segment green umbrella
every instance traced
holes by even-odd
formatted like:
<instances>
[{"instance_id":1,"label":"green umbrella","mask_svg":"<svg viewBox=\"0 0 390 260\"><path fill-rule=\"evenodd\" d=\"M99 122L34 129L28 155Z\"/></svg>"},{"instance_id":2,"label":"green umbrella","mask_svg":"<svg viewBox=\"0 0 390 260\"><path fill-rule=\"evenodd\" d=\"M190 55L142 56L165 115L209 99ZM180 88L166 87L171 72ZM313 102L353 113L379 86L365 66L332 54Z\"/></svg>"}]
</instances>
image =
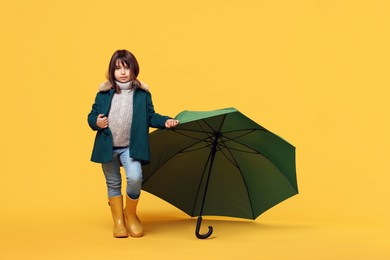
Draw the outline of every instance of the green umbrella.
<instances>
[{"instance_id":1,"label":"green umbrella","mask_svg":"<svg viewBox=\"0 0 390 260\"><path fill-rule=\"evenodd\" d=\"M181 123L172 129L156 130L150 134L151 156L151 163L143 167L143 189L163 199L193 217L198 215L196 234L197 238L207 238L214 231L210 225L207 234L199 234L203 215L227 216L250 219L255 219L265 211L284 200L298 193L295 165L295 147L242 114L234 108L228 108L212 111L203 112L197 111L184 111L176 116Z\"/></svg>"}]
</instances>

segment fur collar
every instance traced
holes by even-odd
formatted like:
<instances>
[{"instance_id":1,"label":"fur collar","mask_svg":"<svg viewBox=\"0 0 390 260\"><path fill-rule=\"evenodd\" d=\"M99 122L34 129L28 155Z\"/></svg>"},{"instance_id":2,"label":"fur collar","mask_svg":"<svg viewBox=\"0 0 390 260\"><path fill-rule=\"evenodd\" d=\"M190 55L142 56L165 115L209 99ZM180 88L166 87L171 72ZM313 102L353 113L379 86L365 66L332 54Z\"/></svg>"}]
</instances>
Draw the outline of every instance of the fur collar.
<instances>
[{"instance_id":1,"label":"fur collar","mask_svg":"<svg viewBox=\"0 0 390 260\"><path fill-rule=\"evenodd\" d=\"M107 81L103 83L99 86L99 91L109 91L112 87L111 83L108 81ZM147 91L149 91L149 86L147 85L143 82L141 82L140 90L141 89Z\"/></svg>"}]
</instances>

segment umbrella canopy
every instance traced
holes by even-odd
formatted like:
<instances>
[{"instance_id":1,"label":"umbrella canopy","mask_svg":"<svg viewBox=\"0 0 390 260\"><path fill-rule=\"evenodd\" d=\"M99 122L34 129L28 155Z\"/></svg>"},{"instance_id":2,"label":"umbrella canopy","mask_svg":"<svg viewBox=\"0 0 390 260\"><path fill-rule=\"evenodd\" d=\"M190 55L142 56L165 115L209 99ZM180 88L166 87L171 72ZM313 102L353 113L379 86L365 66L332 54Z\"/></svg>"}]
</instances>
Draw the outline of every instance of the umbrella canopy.
<instances>
[{"instance_id":1,"label":"umbrella canopy","mask_svg":"<svg viewBox=\"0 0 390 260\"><path fill-rule=\"evenodd\" d=\"M228 108L212 111L184 111L175 117L180 121L179 125L171 129L157 130L150 134L151 156L151 163L143 167L143 189L163 199L191 216L199 216L196 234L200 238L204 238L210 235L212 231L211 226L207 235L200 235L199 231L202 215L227 216L251 219L256 219L259 215L280 202L298 193L295 165L295 147L250 119L234 108Z\"/></svg>"}]
</instances>

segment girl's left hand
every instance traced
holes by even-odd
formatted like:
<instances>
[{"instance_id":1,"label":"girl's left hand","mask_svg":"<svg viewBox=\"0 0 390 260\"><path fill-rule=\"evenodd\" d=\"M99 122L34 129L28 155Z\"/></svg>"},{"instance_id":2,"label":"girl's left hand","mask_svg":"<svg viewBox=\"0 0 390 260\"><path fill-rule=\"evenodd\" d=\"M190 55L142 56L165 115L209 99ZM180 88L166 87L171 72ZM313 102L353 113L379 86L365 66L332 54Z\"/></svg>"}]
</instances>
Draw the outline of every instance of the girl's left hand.
<instances>
[{"instance_id":1,"label":"girl's left hand","mask_svg":"<svg viewBox=\"0 0 390 260\"><path fill-rule=\"evenodd\" d=\"M168 119L165 123L165 127L167 128L171 128L179 124L179 120L172 119Z\"/></svg>"}]
</instances>

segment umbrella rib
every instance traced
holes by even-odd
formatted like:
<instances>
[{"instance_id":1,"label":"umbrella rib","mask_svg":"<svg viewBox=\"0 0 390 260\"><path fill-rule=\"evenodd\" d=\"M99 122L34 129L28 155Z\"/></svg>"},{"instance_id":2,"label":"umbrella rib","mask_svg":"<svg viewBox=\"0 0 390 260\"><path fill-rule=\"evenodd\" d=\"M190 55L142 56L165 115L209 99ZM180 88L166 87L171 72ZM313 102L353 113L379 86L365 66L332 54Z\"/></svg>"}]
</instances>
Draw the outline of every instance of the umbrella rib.
<instances>
[{"instance_id":1,"label":"umbrella rib","mask_svg":"<svg viewBox=\"0 0 390 260\"><path fill-rule=\"evenodd\" d=\"M210 137L208 137L204 139L200 139L192 138L198 141L182 149L163 162L156 170L152 172L148 178L143 181L143 185L144 184L153 176L155 172L173 158L174 158L176 154L181 153L192 146L196 145L207 140ZM176 130L175 132L177 133ZM180 132L179 134L181 134ZM199 149L201 149L200 147Z\"/></svg>"},{"instance_id":2,"label":"umbrella rib","mask_svg":"<svg viewBox=\"0 0 390 260\"><path fill-rule=\"evenodd\" d=\"M245 131L250 131L248 132L243 134L243 135L236 137L237 138L241 137L255 131L260 131L272 133L266 129L248 128L250 129L242 129L229 131L225 131L224 134L232 133L236 132Z\"/></svg>"},{"instance_id":3,"label":"umbrella rib","mask_svg":"<svg viewBox=\"0 0 390 260\"><path fill-rule=\"evenodd\" d=\"M252 152L253 151L247 151L234 148L230 147L226 147L229 149L245 153L254 154L262 154L256 151Z\"/></svg>"},{"instance_id":4,"label":"umbrella rib","mask_svg":"<svg viewBox=\"0 0 390 260\"><path fill-rule=\"evenodd\" d=\"M218 144L218 150L224 155L227 160L231 162L234 166L238 167L238 165L233 161L223 152L223 148L229 149L228 148L226 144L222 139L222 137L219 139L221 139L221 143Z\"/></svg>"},{"instance_id":5,"label":"umbrella rib","mask_svg":"<svg viewBox=\"0 0 390 260\"><path fill-rule=\"evenodd\" d=\"M182 129L169 129L169 131L173 131L179 133L182 131L194 132L206 134L213 134L213 132L209 132L198 130ZM183 132L182 134L184 135Z\"/></svg>"},{"instance_id":6,"label":"umbrella rib","mask_svg":"<svg viewBox=\"0 0 390 260\"><path fill-rule=\"evenodd\" d=\"M189 135L183 133L177 130L170 130L172 131L179 134L184 136L195 140L202 141L203 139L196 138Z\"/></svg>"},{"instance_id":7,"label":"umbrella rib","mask_svg":"<svg viewBox=\"0 0 390 260\"><path fill-rule=\"evenodd\" d=\"M199 127L203 130L182 129L169 129L169 131L173 131L179 133L182 131L195 132L214 135L215 131L207 122L203 120L201 120L205 122L205 124L209 126L209 128L214 132L209 132L203 129L203 128L198 122ZM234 138L230 138L231 140L242 137L255 131L260 131L269 132L268 130L264 129L240 129L242 130L237 130L227 131L223 133L224 135L227 134L242 131L249 131L247 132ZM196 139L196 138L188 136L182 133L181 134L191 138Z\"/></svg>"},{"instance_id":8,"label":"umbrella rib","mask_svg":"<svg viewBox=\"0 0 390 260\"><path fill-rule=\"evenodd\" d=\"M203 130L180 129L169 129L169 131L172 131L187 137L190 138L197 140L203 140L181 133L184 131L201 133L206 134L210 134L209 138L210 137L213 136L214 132L208 132L203 129L201 125L198 126ZM229 139L230 140L234 140L242 137L256 131L260 131L269 132L268 130L264 129L244 129L238 131L249 131L248 132L233 138L229 138L225 136L225 134L237 132L239 132L236 130L224 132L224 136L224 137ZM214 130L209 125L205 122L210 128L210 129Z\"/></svg>"},{"instance_id":9,"label":"umbrella rib","mask_svg":"<svg viewBox=\"0 0 390 260\"><path fill-rule=\"evenodd\" d=\"M210 129L214 132L212 133L216 133L216 130L209 125L206 120L202 119L202 120L209 128ZM218 131L220 132L222 126L225 120L226 116L225 114L224 116L219 129ZM198 122L199 127L203 129L201 130L204 130L200 124Z\"/></svg>"},{"instance_id":10,"label":"umbrella rib","mask_svg":"<svg viewBox=\"0 0 390 260\"><path fill-rule=\"evenodd\" d=\"M231 147L228 147L224 142L224 147L228 148L229 149L241 152L253 154L261 154L261 153L247 146L244 147L246 147L252 151L247 151ZM229 140L227 141L232 141L238 143L243 146L245 145L242 144L233 139L226 138Z\"/></svg>"},{"instance_id":11,"label":"umbrella rib","mask_svg":"<svg viewBox=\"0 0 390 260\"><path fill-rule=\"evenodd\" d=\"M242 129L244 130L234 131L224 132L224 136L224 137L229 139L231 140L235 139L240 138L253 132L257 130L258 129ZM229 138L225 136L225 134L233 133L237 132L241 132L242 131L249 131L233 138Z\"/></svg>"},{"instance_id":12,"label":"umbrella rib","mask_svg":"<svg viewBox=\"0 0 390 260\"><path fill-rule=\"evenodd\" d=\"M241 143L236 140L231 139L231 141L235 142L252 150L256 152L251 154L258 154L260 155L271 164L275 166L275 167L282 176L290 183L293 188L295 187L293 183L283 174L283 171L282 171L271 161L263 154L262 153L251 148L246 145L245 145ZM227 148L229 149L236 150L242 152L251 153L248 151L241 151L237 149L233 148Z\"/></svg>"},{"instance_id":13,"label":"umbrella rib","mask_svg":"<svg viewBox=\"0 0 390 260\"><path fill-rule=\"evenodd\" d=\"M175 132L180 133L180 130L181 131L196 132L205 134L209 134L213 135L215 134L215 130L204 120L202 119L203 122L209 127L212 132L207 131L201 126L197 120L196 122L197 124L201 130L187 129L170 129L170 130ZM180 134L182 134L188 137L196 139L196 138L188 136L182 133Z\"/></svg>"},{"instance_id":14,"label":"umbrella rib","mask_svg":"<svg viewBox=\"0 0 390 260\"><path fill-rule=\"evenodd\" d=\"M184 149L180 151L178 152L180 153L184 153L191 152L199 150L206 148L210 147L209 146L209 144L205 145L207 146L203 146L199 148L192 149L186 150L188 149Z\"/></svg>"},{"instance_id":15,"label":"umbrella rib","mask_svg":"<svg viewBox=\"0 0 390 260\"><path fill-rule=\"evenodd\" d=\"M246 147L254 152L242 150L236 148L228 147L224 141L224 143L227 148L238 151L243 152L255 154L261 154L261 153L250 147L248 147L248 146L241 143L234 139L236 139L239 137L234 138L230 138L225 136L222 137L228 140L228 141L232 141L237 143L241 145L242 146Z\"/></svg>"},{"instance_id":16,"label":"umbrella rib","mask_svg":"<svg viewBox=\"0 0 390 260\"><path fill-rule=\"evenodd\" d=\"M207 147L210 146L210 143L207 142L207 138L208 139L213 136L212 135L208 136L207 137L203 139L195 138L191 136L187 135L175 130L172 130L175 132L189 138L199 141L179 151L178 153L181 153L190 152L202 149ZM186 150L190 147L198 144L202 142L206 142L207 144L207 145L202 147L190 150Z\"/></svg>"},{"instance_id":17,"label":"umbrella rib","mask_svg":"<svg viewBox=\"0 0 390 260\"><path fill-rule=\"evenodd\" d=\"M226 145L223 140L222 142L225 144L226 148L230 154L232 159L234 160L236 166L239 171L241 176L244 183L244 184L246 191L250 206L252 214L252 219L255 219L254 212L252 205L252 203L247 186L247 184L244 177L242 173L242 171L238 163L234 158L233 154L231 153L230 148L226 146Z\"/></svg>"},{"instance_id":18,"label":"umbrella rib","mask_svg":"<svg viewBox=\"0 0 390 260\"><path fill-rule=\"evenodd\" d=\"M215 132L215 130L209 126L205 120L203 119L200 120L203 121L209 128L212 132ZM200 121L196 121L196 122L200 128L201 128L203 132L207 132L202 126L199 122Z\"/></svg>"},{"instance_id":19,"label":"umbrella rib","mask_svg":"<svg viewBox=\"0 0 390 260\"><path fill-rule=\"evenodd\" d=\"M193 204L194 206L192 211L191 216L194 216L196 206L201 186L206 170L206 169L211 157L211 153L209 153L209 155L204 167L202 175L202 177L198 186L198 189L196 194L194 203Z\"/></svg>"},{"instance_id":20,"label":"umbrella rib","mask_svg":"<svg viewBox=\"0 0 390 260\"><path fill-rule=\"evenodd\" d=\"M230 161L235 167L239 168L239 167L234 160L232 160L229 158L228 157L223 151L222 149L219 149L220 151L228 161ZM226 149L230 149L228 147L224 146Z\"/></svg>"}]
</instances>

